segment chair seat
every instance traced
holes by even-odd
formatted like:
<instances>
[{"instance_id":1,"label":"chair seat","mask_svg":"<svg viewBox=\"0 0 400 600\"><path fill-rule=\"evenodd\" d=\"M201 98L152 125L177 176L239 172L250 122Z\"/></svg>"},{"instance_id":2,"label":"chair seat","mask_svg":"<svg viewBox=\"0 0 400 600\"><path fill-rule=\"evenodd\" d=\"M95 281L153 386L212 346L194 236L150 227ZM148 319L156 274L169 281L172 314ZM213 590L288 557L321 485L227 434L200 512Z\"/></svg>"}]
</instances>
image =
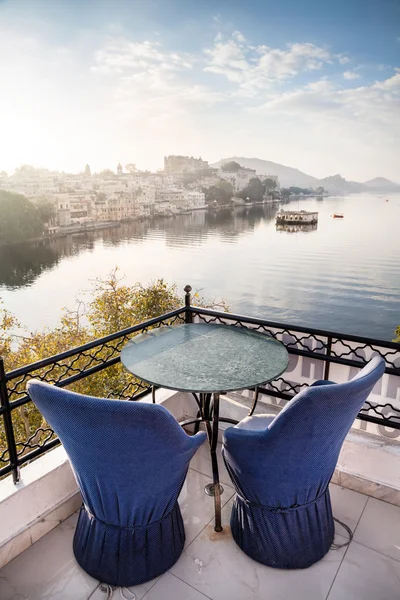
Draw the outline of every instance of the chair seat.
<instances>
[{"instance_id":1,"label":"chair seat","mask_svg":"<svg viewBox=\"0 0 400 600\"><path fill-rule=\"evenodd\" d=\"M252 430L256 431L263 430L267 429L274 419L275 419L276 415L264 414L259 414L261 415L256 415L244 418L234 427L238 429Z\"/></svg>"}]
</instances>

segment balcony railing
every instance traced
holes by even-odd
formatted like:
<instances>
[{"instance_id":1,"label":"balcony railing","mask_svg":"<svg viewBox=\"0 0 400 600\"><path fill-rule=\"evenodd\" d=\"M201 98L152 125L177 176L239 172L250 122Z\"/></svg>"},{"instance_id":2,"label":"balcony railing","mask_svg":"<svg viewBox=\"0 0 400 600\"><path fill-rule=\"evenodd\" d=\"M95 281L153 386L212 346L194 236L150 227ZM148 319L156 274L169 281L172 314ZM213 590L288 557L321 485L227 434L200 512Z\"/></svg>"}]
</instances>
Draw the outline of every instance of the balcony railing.
<instances>
[{"instance_id":1,"label":"balcony railing","mask_svg":"<svg viewBox=\"0 0 400 600\"><path fill-rule=\"evenodd\" d=\"M280 377L258 391L273 398L278 406L282 406L298 392L317 379L331 379L339 382L349 380L375 353L380 355L387 361L385 374L358 415L362 429L368 429L368 423L373 424L380 434L390 438L400 438L400 345L396 343L273 322L262 319L190 306L190 292L186 289L185 306L168 313L65 352L5 373L3 361L0 357L0 431L0 477L12 473L14 482L19 480L21 466L58 445L59 441L50 427L42 422L42 418L26 393L26 383L34 377L61 387L67 386L79 392L128 400L138 400L150 392L150 386L127 373L120 362L120 351L130 338L155 327L170 326L187 322L212 322L255 329L279 340L287 347L290 357L287 371Z\"/></svg>"}]
</instances>

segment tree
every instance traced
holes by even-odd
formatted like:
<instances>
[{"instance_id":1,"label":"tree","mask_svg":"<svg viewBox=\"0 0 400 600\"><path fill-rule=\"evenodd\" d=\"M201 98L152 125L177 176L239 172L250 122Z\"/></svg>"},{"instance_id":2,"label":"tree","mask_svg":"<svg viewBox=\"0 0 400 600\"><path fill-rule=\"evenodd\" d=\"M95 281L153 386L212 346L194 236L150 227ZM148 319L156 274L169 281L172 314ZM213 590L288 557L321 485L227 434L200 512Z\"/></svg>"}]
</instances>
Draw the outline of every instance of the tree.
<instances>
[{"instance_id":1,"label":"tree","mask_svg":"<svg viewBox=\"0 0 400 600\"><path fill-rule=\"evenodd\" d=\"M228 182L222 180L216 184L202 190L205 192L205 200L208 205L212 204L216 202L219 206L225 205L229 203L233 195L233 190L232 185Z\"/></svg>"},{"instance_id":2,"label":"tree","mask_svg":"<svg viewBox=\"0 0 400 600\"><path fill-rule=\"evenodd\" d=\"M243 168L240 164L235 161L231 161L226 163L221 166L221 170L227 172L236 172L241 169Z\"/></svg>"},{"instance_id":3,"label":"tree","mask_svg":"<svg viewBox=\"0 0 400 600\"><path fill-rule=\"evenodd\" d=\"M281 188L280 193L282 198L287 199L290 197L290 193L289 189L285 188Z\"/></svg>"},{"instance_id":4,"label":"tree","mask_svg":"<svg viewBox=\"0 0 400 600\"><path fill-rule=\"evenodd\" d=\"M127 163L125 167L128 172L132 174L136 172L137 170L137 168L135 164L131 163L128 164Z\"/></svg>"},{"instance_id":5,"label":"tree","mask_svg":"<svg viewBox=\"0 0 400 600\"><path fill-rule=\"evenodd\" d=\"M392 340L400 344L400 325L396 328L395 333L396 337Z\"/></svg>"},{"instance_id":6,"label":"tree","mask_svg":"<svg viewBox=\"0 0 400 600\"><path fill-rule=\"evenodd\" d=\"M311 192L311 190L307 188L303 188L296 186L292 186L288 188L290 192L291 193L295 195L304 194L310 194Z\"/></svg>"},{"instance_id":7,"label":"tree","mask_svg":"<svg viewBox=\"0 0 400 600\"><path fill-rule=\"evenodd\" d=\"M17 194L0 189L0 245L12 242L25 241L41 235L43 231L43 223L40 217L38 209L23 195Z\"/></svg>"},{"instance_id":8,"label":"tree","mask_svg":"<svg viewBox=\"0 0 400 600\"><path fill-rule=\"evenodd\" d=\"M216 187L217 187L227 192L228 195L229 193L229 200L233 195L233 187L231 183L222 179L217 183L216 182Z\"/></svg>"},{"instance_id":9,"label":"tree","mask_svg":"<svg viewBox=\"0 0 400 600\"><path fill-rule=\"evenodd\" d=\"M72 311L66 310L57 327L16 337L13 333L20 325L12 315L0 305L0 353L5 359L6 372L84 344L99 337L110 334L172 310L182 305L182 298L178 295L176 286L167 284L163 279L159 279L146 286L139 285L127 286L119 275L119 271L116 267L105 280L100 279L96 280L94 289L90 291L91 298L87 306L80 300L76 309ZM72 384L69 388L77 392L100 397L132 397L143 385L119 363ZM31 402L13 411L13 423L17 442L24 442L33 435L34 443L42 443L49 433L38 429L48 427L42 416ZM120 347L117 340L96 350L90 355L86 352L80 356L75 356L65 359L51 369L51 377L55 380L68 372L68 367L72 367L74 373L119 355ZM193 304L212 308L217 306L227 311L225 303L208 303L196 293L193 296ZM0 420L0 457L6 448L6 441L3 420ZM19 393L25 393L26 382L23 378L17 386ZM48 366L36 372L35 376L44 375Z\"/></svg>"},{"instance_id":10,"label":"tree","mask_svg":"<svg viewBox=\"0 0 400 600\"><path fill-rule=\"evenodd\" d=\"M316 193L319 194L324 194L325 192L325 190L323 186L318 186L316 189Z\"/></svg>"},{"instance_id":11,"label":"tree","mask_svg":"<svg viewBox=\"0 0 400 600\"><path fill-rule=\"evenodd\" d=\"M240 197L245 200L249 199L250 202L258 202L262 201L265 191L265 185L261 182L259 178L252 178L249 182L248 186L239 192Z\"/></svg>"},{"instance_id":12,"label":"tree","mask_svg":"<svg viewBox=\"0 0 400 600\"><path fill-rule=\"evenodd\" d=\"M277 186L277 182L273 179L271 178L267 178L262 182L265 187L266 191L275 190Z\"/></svg>"},{"instance_id":13,"label":"tree","mask_svg":"<svg viewBox=\"0 0 400 600\"><path fill-rule=\"evenodd\" d=\"M50 223L53 218L54 218L56 213L54 203L48 198L42 197L36 202L36 206L40 218L43 223Z\"/></svg>"},{"instance_id":14,"label":"tree","mask_svg":"<svg viewBox=\"0 0 400 600\"><path fill-rule=\"evenodd\" d=\"M106 179L111 179L116 177L116 174L110 169L105 169L101 171L100 172L100 176Z\"/></svg>"}]
</instances>

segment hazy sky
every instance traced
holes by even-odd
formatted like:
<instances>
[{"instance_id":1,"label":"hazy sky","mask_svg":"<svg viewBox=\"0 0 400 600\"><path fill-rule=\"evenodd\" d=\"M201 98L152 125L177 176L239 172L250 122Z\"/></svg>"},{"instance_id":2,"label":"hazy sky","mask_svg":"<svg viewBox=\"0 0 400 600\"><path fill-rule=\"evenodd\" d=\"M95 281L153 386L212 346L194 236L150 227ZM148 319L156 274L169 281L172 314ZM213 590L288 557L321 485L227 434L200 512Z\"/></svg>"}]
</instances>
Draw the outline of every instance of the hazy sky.
<instances>
[{"instance_id":1,"label":"hazy sky","mask_svg":"<svg viewBox=\"0 0 400 600\"><path fill-rule=\"evenodd\" d=\"M93 170L134 162L140 168L161 169L164 154L200 155L211 162L233 155L262 158L295 167L317 177L340 173L347 178L362 181L380 175L400 182L400 3L396 0L259 0L129 0L97 1L73 0L0 0L0 169L11 171L21 163L73 171L81 171L88 162Z\"/></svg>"}]
</instances>

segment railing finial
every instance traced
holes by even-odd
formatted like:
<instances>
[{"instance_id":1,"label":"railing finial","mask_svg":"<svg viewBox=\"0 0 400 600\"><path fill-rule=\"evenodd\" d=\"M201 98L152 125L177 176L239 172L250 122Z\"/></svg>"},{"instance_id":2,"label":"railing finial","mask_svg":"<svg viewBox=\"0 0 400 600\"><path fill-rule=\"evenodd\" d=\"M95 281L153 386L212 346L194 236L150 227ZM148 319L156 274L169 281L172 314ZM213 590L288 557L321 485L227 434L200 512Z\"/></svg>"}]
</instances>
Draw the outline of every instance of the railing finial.
<instances>
[{"instance_id":1,"label":"railing finial","mask_svg":"<svg viewBox=\"0 0 400 600\"><path fill-rule=\"evenodd\" d=\"M191 323L192 321L192 314L190 310L191 300L191 295L192 287L188 284L184 287L185 295L185 309L186 307L185 322L187 323Z\"/></svg>"}]
</instances>

